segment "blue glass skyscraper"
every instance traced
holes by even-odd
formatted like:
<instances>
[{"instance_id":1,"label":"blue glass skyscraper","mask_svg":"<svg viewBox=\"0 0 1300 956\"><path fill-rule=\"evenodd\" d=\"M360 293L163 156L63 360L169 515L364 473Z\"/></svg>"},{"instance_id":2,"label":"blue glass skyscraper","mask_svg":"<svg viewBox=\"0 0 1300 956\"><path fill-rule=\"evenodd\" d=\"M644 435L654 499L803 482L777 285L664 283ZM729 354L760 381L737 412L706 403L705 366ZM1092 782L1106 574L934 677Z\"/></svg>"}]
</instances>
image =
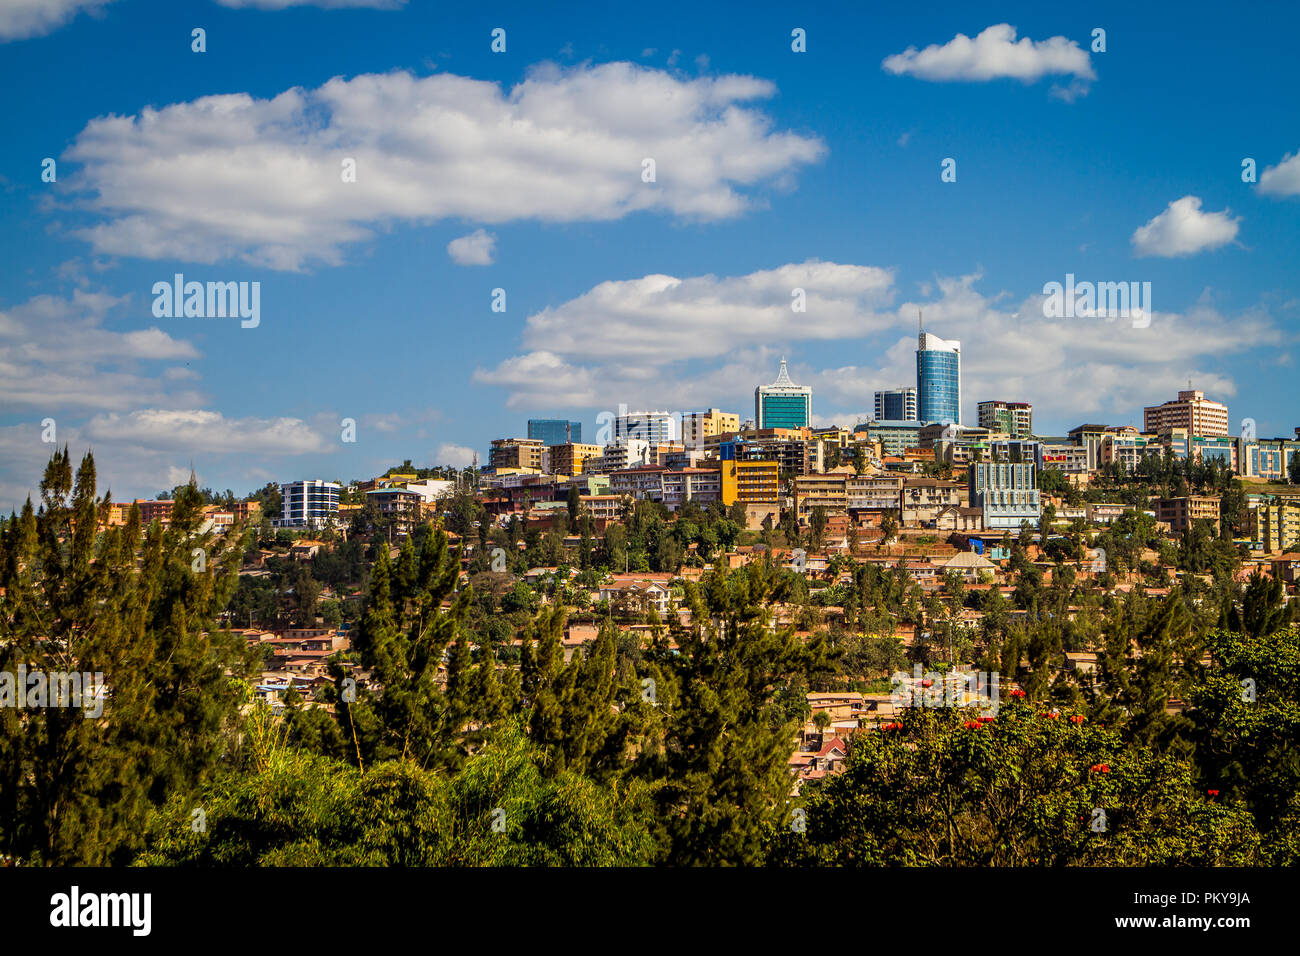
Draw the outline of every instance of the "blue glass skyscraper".
<instances>
[{"instance_id":1,"label":"blue glass skyscraper","mask_svg":"<svg viewBox=\"0 0 1300 956\"><path fill-rule=\"evenodd\" d=\"M527 424L528 428L527 435L529 439L541 439L545 446L551 446L582 442L581 431L581 423L564 420L529 420Z\"/></svg>"},{"instance_id":2,"label":"blue glass skyscraper","mask_svg":"<svg viewBox=\"0 0 1300 956\"><path fill-rule=\"evenodd\" d=\"M921 332L918 337L917 366L918 420L929 423L961 423L961 391L960 342L944 340L930 333Z\"/></svg>"}]
</instances>

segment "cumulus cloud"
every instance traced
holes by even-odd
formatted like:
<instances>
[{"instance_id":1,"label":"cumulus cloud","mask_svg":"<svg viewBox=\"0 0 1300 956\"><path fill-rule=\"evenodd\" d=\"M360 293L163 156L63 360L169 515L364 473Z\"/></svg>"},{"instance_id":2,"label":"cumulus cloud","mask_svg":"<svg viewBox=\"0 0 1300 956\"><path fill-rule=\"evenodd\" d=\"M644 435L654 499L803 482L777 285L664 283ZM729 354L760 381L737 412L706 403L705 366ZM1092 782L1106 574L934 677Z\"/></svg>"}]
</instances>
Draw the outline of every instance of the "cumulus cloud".
<instances>
[{"instance_id":1,"label":"cumulus cloud","mask_svg":"<svg viewBox=\"0 0 1300 956\"><path fill-rule=\"evenodd\" d=\"M691 410L717 405L749 417L754 386L773 380L783 350L791 350L790 374L795 382L813 386L815 421L852 425L871 407L874 390L915 380L916 312L924 311L927 328L963 343L964 414L973 421L975 401L991 397L1033 401L1041 421L1071 420L1087 414L1118 423L1133 421L1143 405L1185 386L1188 376L1223 400L1236 393L1235 383L1217 369L1221 358L1260 343L1280 343L1278 328L1266 313L1250 311L1228 317L1204 302L1182 314L1159 308L1159 289L1154 289L1149 329L1107 319L1044 319L1043 297L1035 294L1012 306L1009 293L984 294L980 274L938 278L920 300L898 303L890 272L879 267L807 262L740 277L650 278L609 283L528 319L522 338L534 348L474 374L475 382L509 389L508 406L611 409L621 402L636 406ZM809 296L807 314L789 313L789 276L798 275ZM817 342L833 341L844 360L824 367L807 360ZM612 328L598 329L602 313Z\"/></svg>"},{"instance_id":2,"label":"cumulus cloud","mask_svg":"<svg viewBox=\"0 0 1300 956\"><path fill-rule=\"evenodd\" d=\"M666 275L648 275L639 279L604 282L579 297L528 317L524 337L526 347L611 359L658 361L664 356L712 357L740 346L770 342L793 333L804 339L832 339L860 333L873 322L875 310L888 302L894 278L888 269L813 260L735 277L700 276L681 279Z\"/></svg>"},{"instance_id":3,"label":"cumulus cloud","mask_svg":"<svg viewBox=\"0 0 1300 956\"><path fill-rule=\"evenodd\" d=\"M1017 40L1017 29L1008 23L989 26L974 38L959 33L953 39L942 45L933 44L920 50L910 45L904 52L886 57L882 63L884 70L896 75L910 75L933 81L986 81L1009 77L1031 84L1046 75L1074 76L1078 82L1096 79L1088 52L1066 37L1056 36L1039 42L1026 37ZM1072 95L1079 95L1086 87L1074 86Z\"/></svg>"},{"instance_id":4,"label":"cumulus cloud","mask_svg":"<svg viewBox=\"0 0 1300 956\"><path fill-rule=\"evenodd\" d=\"M1175 257L1186 256L1225 245L1237 236L1240 219L1231 217L1227 210L1220 212L1201 212L1202 200L1198 197L1189 195L1170 203L1166 209L1134 232L1131 241L1139 256Z\"/></svg>"},{"instance_id":5,"label":"cumulus cloud","mask_svg":"<svg viewBox=\"0 0 1300 956\"><path fill-rule=\"evenodd\" d=\"M96 13L114 0L0 0L0 42L44 35L49 33L66 23L82 11Z\"/></svg>"},{"instance_id":6,"label":"cumulus cloud","mask_svg":"<svg viewBox=\"0 0 1300 956\"><path fill-rule=\"evenodd\" d=\"M1283 160L1275 166L1266 168L1260 176L1258 189L1262 193L1278 196L1300 196L1300 150L1296 153L1284 156Z\"/></svg>"},{"instance_id":7,"label":"cumulus cloud","mask_svg":"<svg viewBox=\"0 0 1300 956\"><path fill-rule=\"evenodd\" d=\"M120 332L104 328L105 317L127 300L101 293L76 290L70 299L43 294L0 313L0 408L37 408L47 413L77 407L96 410L132 408L142 402L165 403L198 401L193 393L168 394L162 380L143 371L141 363L198 359L199 353L191 343L176 338L156 327ZM177 377L164 373L163 379L174 382Z\"/></svg>"},{"instance_id":8,"label":"cumulus cloud","mask_svg":"<svg viewBox=\"0 0 1300 956\"><path fill-rule=\"evenodd\" d=\"M756 190L769 183L787 184L793 172L826 152L820 139L773 129L770 118L748 104L775 94L773 83L736 74L689 79L626 62L565 68L543 63L509 91L492 82L445 74L419 77L405 71L333 79L316 89L293 88L267 100L236 92L89 122L64 156L78 164L67 182L102 219L77 234L104 253L209 263L234 258L283 270L342 262L343 248L394 224L459 218L488 225L520 220L555 222L612 220L647 210L693 221L735 217L762 201ZM643 159L655 160L655 182L643 182ZM355 182L344 182L343 162L355 159Z\"/></svg>"},{"instance_id":9,"label":"cumulus cloud","mask_svg":"<svg viewBox=\"0 0 1300 956\"><path fill-rule=\"evenodd\" d=\"M255 418L230 419L216 411L201 409L142 409L125 414L112 413L95 416L85 426L85 435L92 440L108 440L136 445L151 449L176 451L190 454L235 452L286 454L293 455L324 451L328 447L324 438L298 418L259 419Z\"/></svg>"},{"instance_id":10,"label":"cumulus cloud","mask_svg":"<svg viewBox=\"0 0 1300 956\"><path fill-rule=\"evenodd\" d=\"M528 317L522 342L529 352L507 359L491 370L477 369L473 381L511 388L510 407L526 407L543 391L557 407L606 403L611 377L648 396L658 380L660 366L685 359L706 360L779 341L847 338L888 322L878 310L889 302L893 279L889 270L812 260L735 277L650 275L637 279L604 282L574 299Z\"/></svg>"},{"instance_id":11,"label":"cumulus cloud","mask_svg":"<svg viewBox=\"0 0 1300 956\"><path fill-rule=\"evenodd\" d=\"M496 236L482 229L478 229L471 234L455 239L448 243L447 250L450 257L456 264L470 266L484 266L493 264L495 260L495 250Z\"/></svg>"},{"instance_id":12,"label":"cumulus cloud","mask_svg":"<svg viewBox=\"0 0 1300 956\"><path fill-rule=\"evenodd\" d=\"M593 406L597 404L600 384L591 370L575 366L553 352L542 350L527 353L504 360L492 369L476 369L472 379L475 383L505 387L511 390L508 406L514 408L549 403L558 407L571 406ZM533 401L540 395L546 402Z\"/></svg>"},{"instance_id":13,"label":"cumulus cloud","mask_svg":"<svg viewBox=\"0 0 1300 956\"><path fill-rule=\"evenodd\" d=\"M438 448L435 455L435 460L437 464L459 468L463 468L472 464L475 456L474 450L468 447L449 443L443 443Z\"/></svg>"}]
</instances>

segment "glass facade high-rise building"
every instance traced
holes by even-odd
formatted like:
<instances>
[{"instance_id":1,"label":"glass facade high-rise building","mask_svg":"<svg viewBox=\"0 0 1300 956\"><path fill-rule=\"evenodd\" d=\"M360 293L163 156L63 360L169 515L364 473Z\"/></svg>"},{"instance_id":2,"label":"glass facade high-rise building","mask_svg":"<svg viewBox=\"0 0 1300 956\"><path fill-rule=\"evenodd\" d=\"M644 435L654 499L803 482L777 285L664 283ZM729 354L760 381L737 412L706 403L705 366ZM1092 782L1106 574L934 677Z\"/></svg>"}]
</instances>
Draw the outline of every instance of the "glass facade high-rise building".
<instances>
[{"instance_id":1,"label":"glass facade high-rise building","mask_svg":"<svg viewBox=\"0 0 1300 956\"><path fill-rule=\"evenodd\" d=\"M810 425L812 392L811 386L798 386L789 377L786 361L783 357L776 381L769 385L757 387L755 391L755 419L757 429L776 428L800 428Z\"/></svg>"},{"instance_id":2,"label":"glass facade high-rise building","mask_svg":"<svg viewBox=\"0 0 1300 956\"><path fill-rule=\"evenodd\" d=\"M875 391L874 399L874 419L878 421L917 421L917 388L909 386L901 386L896 388Z\"/></svg>"},{"instance_id":3,"label":"glass facade high-rise building","mask_svg":"<svg viewBox=\"0 0 1300 956\"><path fill-rule=\"evenodd\" d=\"M960 342L945 340L935 335L921 331L918 338L917 368L918 420L929 423L961 423L961 389Z\"/></svg>"},{"instance_id":4,"label":"glass facade high-rise building","mask_svg":"<svg viewBox=\"0 0 1300 956\"><path fill-rule=\"evenodd\" d=\"M532 439L541 439L545 447L574 443L582 443L581 430L581 423L567 420L528 420L527 427L527 438Z\"/></svg>"}]
</instances>

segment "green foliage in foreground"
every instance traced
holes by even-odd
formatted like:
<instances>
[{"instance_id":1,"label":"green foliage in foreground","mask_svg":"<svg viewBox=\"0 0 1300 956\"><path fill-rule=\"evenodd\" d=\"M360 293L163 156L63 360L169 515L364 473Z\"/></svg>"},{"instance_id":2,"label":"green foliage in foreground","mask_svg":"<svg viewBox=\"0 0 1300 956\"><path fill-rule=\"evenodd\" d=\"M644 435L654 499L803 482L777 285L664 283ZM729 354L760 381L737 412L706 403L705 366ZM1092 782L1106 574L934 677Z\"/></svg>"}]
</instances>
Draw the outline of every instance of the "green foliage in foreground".
<instances>
[{"instance_id":1,"label":"green foliage in foreground","mask_svg":"<svg viewBox=\"0 0 1300 956\"><path fill-rule=\"evenodd\" d=\"M1055 715L1015 700L985 723L958 709L915 709L889 730L858 736L846 771L811 789L801 807L804 833L789 825L771 833L772 864L952 866L1065 865L1248 865L1262 862L1259 837L1249 812L1240 802L1226 803L1197 786L1190 762L1125 741L1114 731L1063 712Z\"/></svg>"},{"instance_id":2,"label":"green foliage in foreground","mask_svg":"<svg viewBox=\"0 0 1300 956\"><path fill-rule=\"evenodd\" d=\"M505 727L454 776L423 770L410 761L387 761L362 772L342 762L290 748L277 748L248 773L231 773L196 793L174 797L153 820L139 865L263 866L571 866L645 865L656 857L656 845L645 823L650 817L647 787L604 788L574 773L545 777L535 763L536 753L519 728Z\"/></svg>"}]
</instances>

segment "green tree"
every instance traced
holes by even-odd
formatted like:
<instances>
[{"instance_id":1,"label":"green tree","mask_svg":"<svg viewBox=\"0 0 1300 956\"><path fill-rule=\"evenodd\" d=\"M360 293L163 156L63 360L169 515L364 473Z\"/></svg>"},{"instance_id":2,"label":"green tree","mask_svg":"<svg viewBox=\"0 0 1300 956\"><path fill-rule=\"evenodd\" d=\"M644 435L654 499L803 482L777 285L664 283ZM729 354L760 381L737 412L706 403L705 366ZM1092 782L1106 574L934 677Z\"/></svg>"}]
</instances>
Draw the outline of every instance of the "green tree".
<instances>
[{"instance_id":1,"label":"green tree","mask_svg":"<svg viewBox=\"0 0 1300 956\"><path fill-rule=\"evenodd\" d=\"M828 515L825 507L817 504L812 510L810 518L810 545L815 550L820 551L824 545L824 537L828 523Z\"/></svg>"},{"instance_id":2,"label":"green tree","mask_svg":"<svg viewBox=\"0 0 1300 956\"><path fill-rule=\"evenodd\" d=\"M770 862L781 864L877 866L1243 865L1261 862L1260 840L1249 814L1241 805L1216 802L1198 788L1192 765L1185 759L1124 743L1117 732L1063 712L1055 716L1014 700L987 722L960 708L914 708L892 729L855 736L845 771L809 788L803 804L806 832L795 833L787 820L769 829Z\"/></svg>"},{"instance_id":3,"label":"green tree","mask_svg":"<svg viewBox=\"0 0 1300 956\"><path fill-rule=\"evenodd\" d=\"M655 681L657 706L664 719L661 732L641 742L636 774L642 779L658 781L659 821L669 844L668 862L675 864L755 864L762 860L762 836L767 822L781 814L790 785L788 764L802 720L782 706L778 692L798 680L806 681L828 670L824 637L814 637L805 645L790 628L771 629L771 605L787 596L788 578L763 561L727 574L711 571L698 586L687 581L685 602L691 610L692 626L675 628L676 653L661 641L649 652L647 677Z\"/></svg>"},{"instance_id":4,"label":"green tree","mask_svg":"<svg viewBox=\"0 0 1300 956\"><path fill-rule=\"evenodd\" d=\"M85 698L64 694L65 707L27 698L28 707L0 706L0 850L21 860L50 865L100 865L125 862L138 850L149 812L173 793L191 789L214 773L234 739L244 680L251 676L258 659L240 637L219 629L215 618L233 593L243 547L238 534L222 536L199 532L202 498L192 485L178 489L169 526L141 529L138 510L132 507L126 525L97 533L97 520L108 515L109 497L97 498L94 457L85 455L74 477L67 448L53 455L40 482L41 508L38 514L28 501L21 516L7 521L0 543L0 673L91 675ZM96 674L102 675L104 695L95 701Z\"/></svg>"},{"instance_id":5,"label":"green tree","mask_svg":"<svg viewBox=\"0 0 1300 956\"><path fill-rule=\"evenodd\" d=\"M652 863L659 851L647 824L652 808L646 786L604 788L570 771L546 777L539 769L539 758L520 729L508 725L493 734L460 772L450 776L426 770L411 761L386 761L362 773L347 764L273 744L241 771L229 773L192 795L175 794L148 829L147 848L137 862L155 866L626 866ZM206 832L194 832L190 813L196 803L206 810Z\"/></svg>"}]
</instances>

